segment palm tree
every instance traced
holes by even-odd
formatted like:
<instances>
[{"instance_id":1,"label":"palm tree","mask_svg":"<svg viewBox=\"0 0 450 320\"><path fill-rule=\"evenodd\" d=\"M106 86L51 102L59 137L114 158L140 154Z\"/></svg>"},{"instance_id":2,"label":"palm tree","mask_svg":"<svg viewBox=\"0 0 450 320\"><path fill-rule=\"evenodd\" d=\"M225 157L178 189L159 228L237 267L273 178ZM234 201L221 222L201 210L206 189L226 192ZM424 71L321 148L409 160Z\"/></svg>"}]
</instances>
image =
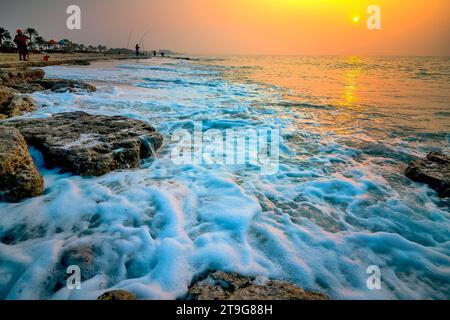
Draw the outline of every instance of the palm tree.
<instances>
[{"instance_id":1,"label":"palm tree","mask_svg":"<svg viewBox=\"0 0 450 320\"><path fill-rule=\"evenodd\" d=\"M3 44L4 47L7 48L11 48L15 46L15 45L12 41L8 40L6 40Z\"/></svg>"},{"instance_id":2,"label":"palm tree","mask_svg":"<svg viewBox=\"0 0 450 320\"><path fill-rule=\"evenodd\" d=\"M94 51L94 47L91 45L89 45L88 48L89 51L92 52Z\"/></svg>"},{"instance_id":3,"label":"palm tree","mask_svg":"<svg viewBox=\"0 0 450 320\"><path fill-rule=\"evenodd\" d=\"M73 49L74 45L72 41L68 40L67 43L67 50L71 52L73 51Z\"/></svg>"},{"instance_id":4,"label":"palm tree","mask_svg":"<svg viewBox=\"0 0 450 320\"><path fill-rule=\"evenodd\" d=\"M3 40L10 40L11 38L11 36L8 30L4 28L0 27L0 46L1 48L3 44Z\"/></svg>"},{"instance_id":5,"label":"palm tree","mask_svg":"<svg viewBox=\"0 0 450 320\"><path fill-rule=\"evenodd\" d=\"M39 50L43 50L42 49L46 42L44 38L40 36L36 36L35 39L35 41L39 48Z\"/></svg>"},{"instance_id":6,"label":"palm tree","mask_svg":"<svg viewBox=\"0 0 450 320\"><path fill-rule=\"evenodd\" d=\"M32 28L26 28L25 31L25 33L29 35L30 39L30 47L32 44L32 39L34 35L36 37L39 36L39 34L36 29Z\"/></svg>"},{"instance_id":7,"label":"palm tree","mask_svg":"<svg viewBox=\"0 0 450 320\"><path fill-rule=\"evenodd\" d=\"M72 51L73 49L73 45L74 45L70 40L66 39L62 39L60 42L61 45L62 43L63 48L67 51Z\"/></svg>"}]
</instances>

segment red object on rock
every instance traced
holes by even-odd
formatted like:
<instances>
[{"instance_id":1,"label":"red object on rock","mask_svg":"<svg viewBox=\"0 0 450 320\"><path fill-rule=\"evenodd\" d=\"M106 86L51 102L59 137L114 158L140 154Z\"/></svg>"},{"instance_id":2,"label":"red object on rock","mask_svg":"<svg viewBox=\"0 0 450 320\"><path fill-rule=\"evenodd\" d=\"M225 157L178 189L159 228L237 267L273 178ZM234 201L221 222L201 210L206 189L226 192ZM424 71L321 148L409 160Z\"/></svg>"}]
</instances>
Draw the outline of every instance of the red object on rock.
<instances>
[{"instance_id":1,"label":"red object on rock","mask_svg":"<svg viewBox=\"0 0 450 320\"><path fill-rule=\"evenodd\" d=\"M50 57L47 55L48 56L44 56L43 59L44 61L48 61Z\"/></svg>"}]
</instances>

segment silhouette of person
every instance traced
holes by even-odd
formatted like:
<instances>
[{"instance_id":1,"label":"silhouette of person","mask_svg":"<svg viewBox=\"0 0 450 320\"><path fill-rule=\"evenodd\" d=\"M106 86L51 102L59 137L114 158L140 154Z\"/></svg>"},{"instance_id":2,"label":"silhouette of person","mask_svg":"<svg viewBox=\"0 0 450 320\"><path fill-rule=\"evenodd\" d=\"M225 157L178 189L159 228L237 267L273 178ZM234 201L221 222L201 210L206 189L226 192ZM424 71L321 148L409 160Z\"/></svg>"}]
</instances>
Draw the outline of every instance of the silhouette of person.
<instances>
[{"instance_id":1,"label":"silhouette of person","mask_svg":"<svg viewBox=\"0 0 450 320\"><path fill-rule=\"evenodd\" d=\"M136 44L135 49L136 47L136 56L139 56L140 52L140 48L139 44Z\"/></svg>"},{"instance_id":2,"label":"silhouette of person","mask_svg":"<svg viewBox=\"0 0 450 320\"><path fill-rule=\"evenodd\" d=\"M14 39L14 42L17 46L19 53L19 60L22 61L28 61L27 57L29 53L28 52L28 44L27 42L30 38L24 35L22 30L19 29L15 32L17 33Z\"/></svg>"}]
</instances>

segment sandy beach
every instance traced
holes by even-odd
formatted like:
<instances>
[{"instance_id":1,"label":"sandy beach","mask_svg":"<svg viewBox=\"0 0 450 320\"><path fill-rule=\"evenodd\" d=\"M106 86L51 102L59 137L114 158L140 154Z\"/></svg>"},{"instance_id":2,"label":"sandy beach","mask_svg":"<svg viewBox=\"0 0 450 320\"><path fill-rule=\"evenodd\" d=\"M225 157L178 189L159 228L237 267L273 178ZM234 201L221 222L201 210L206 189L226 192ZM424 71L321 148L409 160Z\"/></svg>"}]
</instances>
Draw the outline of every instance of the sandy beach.
<instances>
[{"instance_id":1,"label":"sandy beach","mask_svg":"<svg viewBox=\"0 0 450 320\"><path fill-rule=\"evenodd\" d=\"M114 54L92 53L55 53L49 54L49 61L44 61L43 57L47 55L46 53L36 54L31 53L28 61L19 61L18 54L12 53L0 53L0 69L22 69L30 67L42 67L54 65L71 64L79 64L84 62L89 63L94 61L107 60L145 59L149 58L144 56L137 57L132 54Z\"/></svg>"}]
</instances>

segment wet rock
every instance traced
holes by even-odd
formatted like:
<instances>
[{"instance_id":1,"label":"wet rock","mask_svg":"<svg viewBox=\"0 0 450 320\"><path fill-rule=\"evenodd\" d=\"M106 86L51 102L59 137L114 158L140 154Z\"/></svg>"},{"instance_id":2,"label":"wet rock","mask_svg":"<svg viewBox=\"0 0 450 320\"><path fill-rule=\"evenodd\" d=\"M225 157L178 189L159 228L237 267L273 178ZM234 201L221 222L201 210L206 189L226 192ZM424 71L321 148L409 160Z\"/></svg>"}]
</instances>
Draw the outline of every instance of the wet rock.
<instances>
[{"instance_id":1,"label":"wet rock","mask_svg":"<svg viewBox=\"0 0 450 320\"><path fill-rule=\"evenodd\" d=\"M94 270L94 257L92 247L86 245L65 249L61 257L61 263L60 263L65 271L69 266L76 265L80 268L81 273L82 281L85 281L95 276L96 270Z\"/></svg>"},{"instance_id":2,"label":"wet rock","mask_svg":"<svg viewBox=\"0 0 450 320\"><path fill-rule=\"evenodd\" d=\"M3 108L2 113L3 114L8 118L9 117L14 117L19 116L25 113L31 112L36 110L36 107L32 98L28 96L16 96L10 103L9 105Z\"/></svg>"},{"instance_id":3,"label":"wet rock","mask_svg":"<svg viewBox=\"0 0 450 320\"><path fill-rule=\"evenodd\" d=\"M25 93L30 94L36 92L44 91L45 89L41 85L34 83L19 83L15 84L11 84L10 87L16 90L21 93Z\"/></svg>"},{"instance_id":4,"label":"wet rock","mask_svg":"<svg viewBox=\"0 0 450 320\"><path fill-rule=\"evenodd\" d=\"M13 98L17 95L17 91L16 91L4 86L0 86L0 105L2 105L9 104Z\"/></svg>"},{"instance_id":5,"label":"wet rock","mask_svg":"<svg viewBox=\"0 0 450 320\"><path fill-rule=\"evenodd\" d=\"M4 86L0 86L0 119L3 119L11 117L19 116L26 112L33 112L36 108L33 99L30 97L21 95L15 90Z\"/></svg>"},{"instance_id":6,"label":"wet rock","mask_svg":"<svg viewBox=\"0 0 450 320\"><path fill-rule=\"evenodd\" d=\"M90 115L83 112L57 114L49 118L43 119L24 119L2 122L6 126L14 126L19 130L29 144L40 150L43 154L46 165L50 168L59 167L62 171L84 176L99 176L115 170L136 168L140 165L140 161L153 155L155 151L161 147L163 139L162 135L156 132L153 127L141 121L119 116L114 117Z\"/></svg>"},{"instance_id":7,"label":"wet rock","mask_svg":"<svg viewBox=\"0 0 450 320\"><path fill-rule=\"evenodd\" d=\"M34 81L29 85L36 85L41 86L44 90L48 90L61 93L66 92L78 92L83 91L92 92L96 91L96 87L87 83L80 81L75 80L57 79L39 79Z\"/></svg>"},{"instance_id":8,"label":"wet rock","mask_svg":"<svg viewBox=\"0 0 450 320\"><path fill-rule=\"evenodd\" d=\"M57 92L78 92L83 91L92 92L97 90L94 86L81 81L61 79L45 79L45 72L41 69L25 69L27 70L4 72L0 74L0 84L9 87L18 91L21 93L31 93L39 91L49 90ZM79 63L83 63L80 60Z\"/></svg>"},{"instance_id":9,"label":"wet rock","mask_svg":"<svg viewBox=\"0 0 450 320\"><path fill-rule=\"evenodd\" d=\"M74 65L78 65L87 66L91 64L89 61L81 59L79 59L71 61L71 64Z\"/></svg>"},{"instance_id":10,"label":"wet rock","mask_svg":"<svg viewBox=\"0 0 450 320\"><path fill-rule=\"evenodd\" d=\"M0 81L2 85L7 86L12 86L20 84L29 83L39 79L43 79L46 73L41 69L28 69L24 70L17 70L6 72L0 72Z\"/></svg>"},{"instance_id":11,"label":"wet rock","mask_svg":"<svg viewBox=\"0 0 450 320\"><path fill-rule=\"evenodd\" d=\"M98 300L106 301L125 300L137 300L136 296L133 294L129 292L122 290L115 290L104 293L96 299Z\"/></svg>"},{"instance_id":12,"label":"wet rock","mask_svg":"<svg viewBox=\"0 0 450 320\"><path fill-rule=\"evenodd\" d=\"M410 178L411 180L427 184L437 192L440 197L450 197L450 157L441 153L432 152L425 159L412 162L408 167L406 171L406 176Z\"/></svg>"},{"instance_id":13,"label":"wet rock","mask_svg":"<svg viewBox=\"0 0 450 320\"><path fill-rule=\"evenodd\" d=\"M281 281L271 280L264 283L258 283L255 279L241 276L235 273L214 272L210 272L201 276L195 280L193 285L189 288L187 298L189 300L328 300L328 296L318 293L311 293L289 283Z\"/></svg>"},{"instance_id":14,"label":"wet rock","mask_svg":"<svg viewBox=\"0 0 450 320\"><path fill-rule=\"evenodd\" d=\"M17 129L9 127L0 126L0 134L2 141L0 145L0 201L17 202L29 197L38 196L43 192L44 186L44 182L42 177L39 173L29 153L27 144L22 136Z\"/></svg>"}]
</instances>

